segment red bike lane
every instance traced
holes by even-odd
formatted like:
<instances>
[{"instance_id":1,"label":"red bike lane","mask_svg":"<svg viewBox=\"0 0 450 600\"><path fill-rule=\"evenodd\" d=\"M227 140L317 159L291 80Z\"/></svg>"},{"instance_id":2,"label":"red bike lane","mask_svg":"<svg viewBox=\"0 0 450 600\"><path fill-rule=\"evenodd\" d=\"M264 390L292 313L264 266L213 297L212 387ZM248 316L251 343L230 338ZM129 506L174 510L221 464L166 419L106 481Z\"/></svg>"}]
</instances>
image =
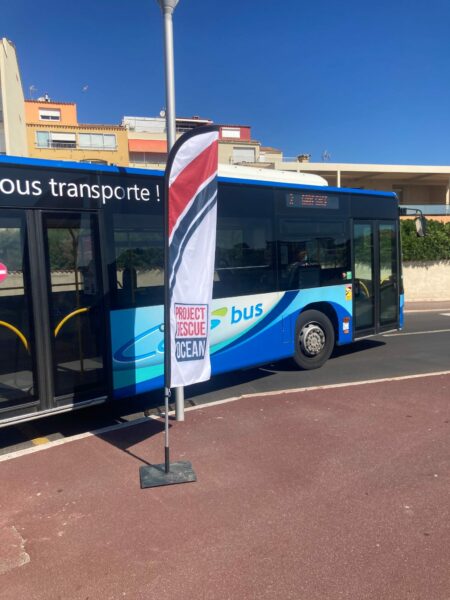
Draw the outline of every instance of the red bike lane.
<instances>
[{"instance_id":1,"label":"red bike lane","mask_svg":"<svg viewBox=\"0 0 450 600\"><path fill-rule=\"evenodd\" d=\"M146 462L159 463L163 458L162 423L152 420L59 445L0 462L0 596L6 600L33 599L96 600L137 599L182 600L305 599L443 600L450 599L450 374L437 375L257 396L187 411L185 423L171 423L171 460L191 460L198 482L144 490L139 488L139 467Z\"/></svg>"}]
</instances>

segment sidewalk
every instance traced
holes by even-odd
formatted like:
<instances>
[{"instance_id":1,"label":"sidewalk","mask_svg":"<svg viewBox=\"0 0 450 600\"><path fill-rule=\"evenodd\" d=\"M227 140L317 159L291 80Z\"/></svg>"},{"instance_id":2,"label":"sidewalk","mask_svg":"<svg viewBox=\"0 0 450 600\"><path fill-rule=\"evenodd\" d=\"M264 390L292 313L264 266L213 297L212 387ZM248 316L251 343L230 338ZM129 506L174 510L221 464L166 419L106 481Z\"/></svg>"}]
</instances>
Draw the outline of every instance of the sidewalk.
<instances>
[{"instance_id":1,"label":"sidewalk","mask_svg":"<svg viewBox=\"0 0 450 600\"><path fill-rule=\"evenodd\" d=\"M423 301L421 302L405 302L405 312L420 311L450 311L450 301L443 301L439 302L433 301Z\"/></svg>"},{"instance_id":2,"label":"sidewalk","mask_svg":"<svg viewBox=\"0 0 450 600\"><path fill-rule=\"evenodd\" d=\"M163 462L162 423L153 420L45 449L0 463L0 596L6 600L119 600L337 600L443 600L450 597L450 374L263 396L186 411L185 423L171 423L171 460L191 460L198 482L145 490L139 489L139 467L146 462Z\"/></svg>"}]
</instances>

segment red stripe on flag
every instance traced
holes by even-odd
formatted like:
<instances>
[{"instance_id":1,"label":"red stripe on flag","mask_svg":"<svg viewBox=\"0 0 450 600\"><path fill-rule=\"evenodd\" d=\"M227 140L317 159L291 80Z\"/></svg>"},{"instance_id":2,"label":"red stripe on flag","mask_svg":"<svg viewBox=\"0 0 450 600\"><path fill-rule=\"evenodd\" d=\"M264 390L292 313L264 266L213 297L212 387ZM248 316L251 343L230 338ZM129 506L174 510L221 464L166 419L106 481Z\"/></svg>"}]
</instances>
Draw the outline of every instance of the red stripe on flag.
<instances>
[{"instance_id":1,"label":"red stripe on flag","mask_svg":"<svg viewBox=\"0 0 450 600\"><path fill-rule=\"evenodd\" d=\"M169 188L168 225L170 238L173 229L184 210L202 183L212 176L217 170L218 160L217 156L218 150L218 143L216 140L202 152L183 169Z\"/></svg>"}]
</instances>

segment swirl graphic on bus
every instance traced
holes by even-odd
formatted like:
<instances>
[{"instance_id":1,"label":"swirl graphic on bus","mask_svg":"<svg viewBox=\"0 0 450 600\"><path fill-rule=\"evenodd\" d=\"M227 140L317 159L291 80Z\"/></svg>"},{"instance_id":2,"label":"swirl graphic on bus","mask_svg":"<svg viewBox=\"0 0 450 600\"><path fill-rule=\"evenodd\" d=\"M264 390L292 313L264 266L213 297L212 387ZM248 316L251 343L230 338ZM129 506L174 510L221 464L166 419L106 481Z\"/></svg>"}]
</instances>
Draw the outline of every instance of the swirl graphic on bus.
<instances>
[{"instance_id":1,"label":"swirl graphic on bus","mask_svg":"<svg viewBox=\"0 0 450 600\"><path fill-rule=\"evenodd\" d=\"M140 363L135 365L138 366L161 363L163 359L164 349L164 323L160 323L141 333L120 346L113 354L113 359L117 366L126 367L133 363ZM222 307L213 311L210 326L211 330L215 329L223 322L223 318L228 314L228 307ZM144 349L140 354L137 348L138 345L143 345Z\"/></svg>"},{"instance_id":2,"label":"swirl graphic on bus","mask_svg":"<svg viewBox=\"0 0 450 600\"><path fill-rule=\"evenodd\" d=\"M145 361L153 358L159 354L163 355L164 351L164 324L162 323L149 329L128 341L113 353L113 358L115 362L128 364ZM146 338L147 351L139 355L135 351L135 347Z\"/></svg>"}]
</instances>

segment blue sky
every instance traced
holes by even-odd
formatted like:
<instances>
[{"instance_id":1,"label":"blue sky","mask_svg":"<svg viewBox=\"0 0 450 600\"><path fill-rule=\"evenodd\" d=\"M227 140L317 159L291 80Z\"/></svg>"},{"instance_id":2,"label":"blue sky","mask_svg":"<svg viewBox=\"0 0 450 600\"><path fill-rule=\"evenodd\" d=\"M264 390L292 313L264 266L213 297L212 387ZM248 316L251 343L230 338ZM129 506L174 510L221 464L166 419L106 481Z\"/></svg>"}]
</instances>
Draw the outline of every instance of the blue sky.
<instances>
[{"instance_id":1,"label":"blue sky","mask_svg":"<svg viewBox=\"0 0 450 600\"><path fill-rule=\"evenodd\" d=\"M320 161L326 149L334 162L352 162L449 165L450 99L450 4L449 0L379 0L375 3L358 0L180 0L174 14L176 99L177 116L200 115L219 123L252 125L252 138L281 149L286 157L309 152L313 161ZM0 36L10 38L16 45L26 98L31 84L38 89L34 96L46 93L55 101L77 102L79 121L87 123L119 123L124 115L156 116L165 104L162 39L162 17L156 0L58 0L3 0L1 10Z\"/></svg>"}]
</instances>

